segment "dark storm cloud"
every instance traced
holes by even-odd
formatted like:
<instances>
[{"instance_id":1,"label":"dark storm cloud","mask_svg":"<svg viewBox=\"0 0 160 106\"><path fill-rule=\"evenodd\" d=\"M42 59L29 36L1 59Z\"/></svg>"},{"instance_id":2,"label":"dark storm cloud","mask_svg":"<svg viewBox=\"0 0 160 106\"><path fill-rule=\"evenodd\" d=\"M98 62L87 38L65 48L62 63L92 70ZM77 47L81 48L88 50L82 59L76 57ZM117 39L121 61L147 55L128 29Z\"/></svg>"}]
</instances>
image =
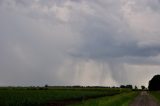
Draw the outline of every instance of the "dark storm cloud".
<instances>
[{"instance_id":1,"label":"dark storm cloud","mask_svg":"<svg viewBox=\"0 0 160 106\"><path fill-rule=\"evenodd\" d=\"M127 1L127 0L122 3L121 2L117 4L112 1L98 1L98 5L93 5L90 7L96 8L96 15L90 17L88 16L86 20L86 26L80 30L82 32L83 38L84 40L82 45L79 49L72 53L70 54L73 56L78 58L91 59L95 60L96 61L102 61L107 62L111 71L111 74L114 79L119 83L127 83L129 78L127 72L129 70L125 70L125 66L122 64L143 65L159 65L160 61L152 57L156 57L159 56L160 52L160 44L156 42L159 40L154 38L159 38L158 35L159 30L149 32L146 27L150 20L150 19L146 19L148 23L144 23L143 22L144 26L142 26L143 31L139 33L136 32L142 30L138 28L140 26L138 22L135 26L133 22L133 24L135 28L132 27L132 23L129 22L132 21L140 21L145 20L146 17L145 14L150 17L151 17L151 19L154 17L153 14L157 14L158 15L160 12L156 10L159 8L155 8L159 5L156 0L154 2L147 0L149 1L137 1L139 0L131 1L132 0ZM158 24L154 24L149 30L156 29ZM137 15L138 14L143 14L139 17L132 17ZM139 38L139 36L143 36L145 37L143 38ZM152 38L146 40L145 36L146 38L150 37ZM154 42L155 43L150 43L150 40ZM109 7L105 5L110 4ZM160 22L157 18L156 20L158 22ZM127 16L127 20L125 16L125 14ZM151 11L148 9L149 7ZM123 12L122 10L124 10L124 14Z\"/></svg>"},{"instance_id":2,"label":"dark storm cloud","mask_svg":"<svg viewBox=\"0 0 160 106\"><path fill-rule=\"evenodd\" d=\"M156 56L160 54L160 44L153 44L145 45L141 45L139 41L138 41L134 38L133 38L129 36L134 36L134 34L122 30L122 32L117 32L124 26L113 27L111 23L107 24L102 23L104 22L99 22L96 24L93 23L95 22L89 22L86 30L85 28L83 32L85 39L85 41L83 45L80 49L80 50L75 52L78 52L72 55L83 57L86 58L102 59L112 58L131 57L140 57L138 58L145 57ZM98 26L99 23L102 26ZM123 25L125 24L120 24ZM127 30L127 27L126 28ZM129 32L129 29L128 30Z\"/></svg>"},{"instance_id":3,"label":"dark storm cloud","mask_svg":"<svg viewBox=\"0 0 160 106\"><path fill-rule=\"evenodd\" d=\"M156 56L160 54L160 44L157 44L141 45L141 42L143 42L143 39L139 41L140 40L134 37L135 36L142 36L140 35L136 35L136 33L134 33L124 18L118 13L122 12L119 10L117 10L121 8L117 8L115 11L113 8L113 11L108 11L106 8L106 13L104 13L104 17L106 14L110 15L105 17L107 17L106 20L103 20L103 15L101 18L96 18L90 17L92 18L87 19L86 26L83 30L84 41L82 46L79 51L75 51L78 52L74 54L74 52L72 55L78 56L86 58L103 59L108 58L112 58L131 57L145 57ZM150 7L150 5L154 5L155 7L157 1L155 0L156 1L151 4L147 5L150 1L147 2L145 6L145 8ZM133 8L133 12L135 8L136 9L140 9L135 7L137 3L143 3L143 1L139 2L135 0L135 4ZM154 32L150 34L152 35L147 35L150 36L155 35ZM97 13L96 15L102 15L102 14ZM139 4L137 5L141 5L142 6L143 5ZM115 1L111 2L112 3Z\"/></svg>"},{"instance_id":4,"label":"dark storm cloud","mask_svg":"<svg viewBox=\"0 0 160 106\"><path fill-rule=\"evenodd\" d=\"M146 58L151 56L155 56L159 55L160 51L160 45L156 45L149 47L139 47L136 42L135 42L128 44L129 43L118 44L116 45L117 42L115 41L107 41L107 40L105 41L101 40L101 42L95 41L100 39L97 39L93 42L87 42L87 45L78 52L76 56L78 56L86 58L104 59L110 58L114 58L129 57L146 57Z\"/></svg>"}]
</instances>

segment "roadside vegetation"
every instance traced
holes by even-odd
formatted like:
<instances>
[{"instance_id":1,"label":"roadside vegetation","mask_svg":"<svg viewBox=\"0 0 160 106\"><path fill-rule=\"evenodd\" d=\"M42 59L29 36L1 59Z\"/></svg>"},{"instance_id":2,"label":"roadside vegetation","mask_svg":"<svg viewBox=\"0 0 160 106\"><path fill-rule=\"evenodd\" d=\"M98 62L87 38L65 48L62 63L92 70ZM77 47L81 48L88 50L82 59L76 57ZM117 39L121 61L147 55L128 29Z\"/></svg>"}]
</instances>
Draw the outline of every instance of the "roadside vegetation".
<instances>
[{"instance_id":1,"label":"roadside vegetation","mask_svg":"<svg viewBox=\"0 0 160 106\"><path fill-rule=\"evenodd\" d=\"M160 91L151 91L150 93L153 97L157 98L156 99L159 103L160 105Z\"/></svg>"},{"instance_id":2,"label":"roadside vegetation","mask_svg":"<svg viewBox=\"0 0 160 106\"><path fill-rule=\"evenodd\" d=\"M104 98L93 99L79 103L80 104L70 105L73 106L128 106L131 101L138 95L138 92L131 92L129 93L123 93L118 95L110 96L102 97Z\"/></svg>"},{"instance_id":3,"label":"roadside vegetation","mask_svg":"<svg viewBox=\"0 0 160 106\"><path fill-rule=\"evenodd\" d=\"M156 98L157 102L159 102L160 105L160 75L156 75L154 76L153 77L149 82L149 86L148 87L151 95Z\"/></svg>"}]
</instances>

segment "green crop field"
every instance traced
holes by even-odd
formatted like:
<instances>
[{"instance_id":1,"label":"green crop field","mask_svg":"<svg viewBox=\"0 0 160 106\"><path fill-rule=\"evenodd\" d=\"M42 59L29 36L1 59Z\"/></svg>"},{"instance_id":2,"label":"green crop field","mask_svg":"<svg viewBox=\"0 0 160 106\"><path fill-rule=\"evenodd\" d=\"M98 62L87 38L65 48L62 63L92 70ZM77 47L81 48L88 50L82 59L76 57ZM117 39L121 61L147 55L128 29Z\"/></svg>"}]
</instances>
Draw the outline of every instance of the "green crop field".
<instances>
[{"instance_id":1,"label":"green crop field","mask_svg":"<svg viewBox=\"0 0 160 106\"><path fill-rule=\"evenodd\" d=\"M124 93L117 95L112 96L108 96L96 99L92 99L84 102L78 103L80 104L70 105L73 106L128 106L131 101L137 96L138 92L132 92L128 93Z\"/></svg>"},{"instance_id":2,"label":"green crop field","mask_svg":"<svg viewBox=\"0 0 160 106\"><path fill-rule=\"evenodd\" d=\"M100 97L117 95L124 92L130 92L130 90L126 89L121 89L117 88L111 89L113 88L65 88L61 87L63 88L49 88L45 89L39 88L41 89L33 88L0 88L0 106L46 106L47 104L48 103L56 101L69 100L78 100L79 102L88 100L88 99L92 98L96 98Z\"/></svg>"}]
</instances>

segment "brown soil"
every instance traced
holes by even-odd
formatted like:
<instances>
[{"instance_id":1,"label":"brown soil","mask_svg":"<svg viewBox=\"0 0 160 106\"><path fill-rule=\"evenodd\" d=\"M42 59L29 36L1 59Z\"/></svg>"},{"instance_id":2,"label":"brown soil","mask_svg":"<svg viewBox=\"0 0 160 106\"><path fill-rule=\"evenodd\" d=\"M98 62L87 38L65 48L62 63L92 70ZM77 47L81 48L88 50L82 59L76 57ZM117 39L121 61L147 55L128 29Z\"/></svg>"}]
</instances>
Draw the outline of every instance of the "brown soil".
<instances>
[{"instance_id":1,"label":"brown soil","mask_svg":"<svg viewBox=\"0 0 160 106\"><path fill-rule=\"evenodd\" d=\"M153 97L150 96L146 91L142 91L139 96L135 98L135 100L129 105L132 106L160 106Z\"/></svg>"}]
</instances>

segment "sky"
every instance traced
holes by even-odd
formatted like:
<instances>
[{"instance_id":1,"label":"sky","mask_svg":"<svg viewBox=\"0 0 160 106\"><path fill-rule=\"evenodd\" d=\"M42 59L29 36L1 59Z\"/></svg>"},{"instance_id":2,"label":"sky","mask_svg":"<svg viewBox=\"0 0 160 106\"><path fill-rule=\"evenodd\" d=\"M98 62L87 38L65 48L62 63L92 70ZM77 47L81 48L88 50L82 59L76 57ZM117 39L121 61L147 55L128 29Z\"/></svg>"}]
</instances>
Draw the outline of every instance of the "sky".
<instances>
[{"instance_id":1,"label":"sky","mask_svg":"<svg viewBox=\"0 0 160 106\"><path fill-rule=\"evenodd\" d=\"M122 84L130 84L139 86L143 85L148 86L148 81L155 75L160 73L160 4L160 0L0 0L0 86L42 86L46 84L51 85L66 85L99 86L118 86Z\"/></svg>"}]
</instances>

